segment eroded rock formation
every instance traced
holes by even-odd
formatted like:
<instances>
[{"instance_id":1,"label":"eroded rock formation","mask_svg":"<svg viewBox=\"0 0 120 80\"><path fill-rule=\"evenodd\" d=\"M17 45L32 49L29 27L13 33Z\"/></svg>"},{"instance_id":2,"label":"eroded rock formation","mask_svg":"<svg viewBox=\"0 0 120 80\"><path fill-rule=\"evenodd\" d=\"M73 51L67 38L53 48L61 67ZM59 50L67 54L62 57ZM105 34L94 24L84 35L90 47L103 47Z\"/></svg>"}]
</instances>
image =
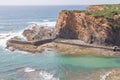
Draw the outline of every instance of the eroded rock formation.
<instances>
[{"instance_id":1,"label":"eroded rock formation","mask_svg":"<svg viewBox=\"0 0 120 80\"><path fill-rule=\"evenodd\" d=\"M119 25L120 21L119 23L119 15L115 15L115 20L112 20L111 23L108 19L100 17L98 18L96 18L91 15L87 15L84 13L77 12L71 11L63 11L61 12L60 12L57 22L55 30L56 33L58 34L59 38L72 39L78 39L90 44L93 43L101 45L113 45L111 46L115 45L120 46L120 29L115 29L115 26L112 25L115 24Z\"/></svg>"},{"instance_id":2,"label":"eroded rock formation","mask_svg":"<svg viewBox=\"0 0 120 80\"><path fill-rule=\"evenodd\" d=\"M7 47L5 47L11 51L15 51L16 49L20 50L34 53L37 52L42 52L43 50L43 46L42 45L46 43L52 42L55 38L55 36L52 29L50 29L46 27L41 27L36 25L32 27L23 31L23 35L25 36L27 40L25 40L22 38L18 37L14 37L7 41Z\"/></svg>"},{"instance_id":3,"label":"eroded rock formation","mask_svg":"<svg viewBox=\"0 0 120 80\"><path fill-rule=\"evenodd\" d=\"M36 25L35 24L32 28L24 30L23 34L27 39L29 41L35 41L38 40L36 41L40 40L49 39L54 37L53 30L43 26L44 27L41 27Z\"/></svg>"}]
</instances>

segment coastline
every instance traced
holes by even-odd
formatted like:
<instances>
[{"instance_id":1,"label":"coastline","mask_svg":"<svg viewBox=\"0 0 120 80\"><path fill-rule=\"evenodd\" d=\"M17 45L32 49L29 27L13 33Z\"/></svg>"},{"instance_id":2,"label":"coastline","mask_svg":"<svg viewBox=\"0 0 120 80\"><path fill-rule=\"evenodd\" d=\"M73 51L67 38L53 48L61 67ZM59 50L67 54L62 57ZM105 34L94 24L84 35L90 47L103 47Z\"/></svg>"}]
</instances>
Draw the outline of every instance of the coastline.
<instances>
[{"instance_id":1,"label":"coastline","mask_svg":"<svg viewBox=\"0 0 120 80\"><path fill-rule=\"evenodd\" d=\"M46 48L50 48L53 49L59 53L62 54L62 53L68 55L74 55L72 56L77 55L92 55L96 56L111 57L120 56L119 51L113 51L114 49L114 47L110 47L110 49L107 48L107 49L103 47L107 47L106 46L102 46L102 48L94 45L87 44L82 41L78 40L62 39L56 39L56 40L48 42L48 43L43 44L36 46L33 44L29 44L28 42L28 44L12 42L8 41L7 44L7 45L19 50L30 52L35 53L43 53L41 52L45 51Z\"/></svg>"},{"instance_id":2,"label":"coastline","mask_svg":"<svg viewBox=\"0 0 120 80\"><path fill-rule=\"evenodd\" d=\"M85 42L79 40L63 39L57 39L51 42L40 45L35 46L34 44L22 44L18 42L19 43L14 42L16 43L12 42L11 44L8 39L7 46L14 48L16 50L17 48L17 50L29 52L34 54L36 53L40 53L48 51L56 52L57 54L69 56L83 56L88 55L100 57L118 57L120 56L119 52L116 52L109 50L99 48L83 46L84 45L86 45L86 43L83 43ZM114 80L119 79L119 76L118 76L120 72L120 69L118 68L111 68L113 69L107 68L109 69L102 69L98 70L94 73L98 74L93 76L94 80ZM22 40L23 39L17 38L14 39L18 40ZM70 44L64 44L66 43L72 43ZM82 44L82 46L79 45ZM75 45L72 44L74 43Z\"/></svg>"},{"instance_id":3,"label":"coastline","mask_svg":"<svg viewBox=\"0 0 120 80\"><path fill-rule=\"evenodd\" d=\"M25 38L26 36L26 40L24 40L18 36L11 39L7 41L7 46L6 48L12 51L18 50L23 51L29 52L34 54L38 53L42 53L41 54L46 51L50 51L55 52L58 54L70 56L85 56L87 55L101 57L108 57L106 58L115 57L120 57L119 50L120 52L119 43L119 39L116 34L120 31L116 30L115 34L114 32L115 31L111 29L111 25L109 25L109 21L107 19L103 18L97 18L83 13L75 12L67 11L69 12L62 12L59 19L58 20L55 30L46 28L36 25L31 27L31 29L26 29L22 34ZM120 70L120 68L116 68L110 69L107 68L99 71L98 70L98 75L94 75L95 79L96 80L119 80ZM118 17L114 20L117 21L119 17L119 16L120 15L114 15ZM105 46L106 44L106 40L109 45L107 46ZM59 33L59 36L56 40L56 37ZM119 59L118 62L116 60L116 63L120 64L119 63ZM116 43L114 45L114 41L115 39ZM112 36L111 34L110 32L112 32ZM68 16L69 18L69 19L67 18ZM91 21L91 22L88 21L92 20ZM119 22L117 23L116 21L117 25ZM114 40L113 38L114 36ZM117 40L118 38L118 42ZM113 46L110 46L111 45Z\"/></svg>"},{"instance_id":4,"label":"coastline","mask_svg":"<svg viewBox=\"0 0 120 80\"><path fill-rule=\"evenodd\" d=\"M118 12L118 14L115 14L111 12L108 11L111 10L110 6L111 6L116 9L116 6L120 6L118 5L105 5L97 6L93 5L95 6L88 6L86 10L62 10L59 14L58 18L54 27L55 28L50 28L46 25L47 26L43 26L36 24L30 25L30 28L25 29L21 35L25 37L26 39L25 41L23 38L19 38L19 36L11 38L11 39L7 41L7 47L5 47L12 50L10 51L14 51L16 49L31 52L36 53L36 52L40 53L46 48L49 46L56 49L56 51L61 52L68 54L72 54L76 55L78 54L80 55L87 54L99 56L120 56L120 54L118 54L120 50L119 41L120 40L119 37L119 21L120 17ZM96 12L96 11L102 13L99 15L103 15L104 16L100 16L96 14L93 13ZM104 15L104 11L106 11L109 13ZM109 20L108 15L112 16ZM111 19L113 20L111 23ZM114 27L117 26L117 28ZM65 49L66 51L63 50ZM44 48L43 46L44 44Z\"/></svg>"}]
</instances>

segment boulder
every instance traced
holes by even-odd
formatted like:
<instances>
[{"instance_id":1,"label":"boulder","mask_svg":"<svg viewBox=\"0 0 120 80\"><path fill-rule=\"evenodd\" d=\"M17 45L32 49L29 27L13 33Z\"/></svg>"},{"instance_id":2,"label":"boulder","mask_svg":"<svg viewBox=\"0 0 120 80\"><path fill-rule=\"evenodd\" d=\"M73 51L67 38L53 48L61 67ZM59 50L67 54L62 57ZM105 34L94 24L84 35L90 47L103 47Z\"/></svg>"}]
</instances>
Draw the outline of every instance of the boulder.
<instances>
[{"instance_id":1,"label":"boulder","mask_svg":"<svg viewBox=\"0 0 120 80\"><path fill-rule=\"evenodd\" d=\"M13 52L13 51L17 50L15 48L11 46L8 46L5 48Z\"/></svg>"},{"instance_id":2,"label":"boulder","mask_svg":"<svg viewBox=\"0 0 120 80\"><path fill-rule=\"evenodd\" d=\"M48 28L49 27L46 27L42 26L44 27L38 26L34 25L36 26L34 26L30 29L28 29L24 30L23 34L27 39L29 41L34 41L38 40L36 41L40 40L49 39L53 38L54 32L53 34L53 30Z\"/></svg>"}]
</instances>

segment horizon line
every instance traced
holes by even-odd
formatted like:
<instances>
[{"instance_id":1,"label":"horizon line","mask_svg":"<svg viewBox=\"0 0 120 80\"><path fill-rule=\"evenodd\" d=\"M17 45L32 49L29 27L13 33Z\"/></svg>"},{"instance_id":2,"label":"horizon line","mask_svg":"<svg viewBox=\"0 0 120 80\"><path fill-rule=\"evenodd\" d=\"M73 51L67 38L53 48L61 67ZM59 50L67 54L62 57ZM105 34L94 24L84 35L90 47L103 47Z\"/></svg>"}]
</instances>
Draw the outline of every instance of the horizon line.
<instances>
[{"instance_id":1,"label":"horizon line","mask_svg":"<svg viewBox=\"0 0 120 80\"><path fill-rule=\"evenodd\" d=\"M39 4L40 5L36 4L38 5L33 4L29 5L31 4L27 5L29 4L25 5L20 4L22 5L18 4L20 5L14 5L16 4L12 5L13 4L5 5L0 5L1 6L86 6L99 5L113 5L117 4L115 5L119 4L120 4L120 3L116 3L108 4L110 3L107 3L103 4L71 4L67 5L69 4L64 4L63 5L61 4L56 5L58 4L55 5L51 4L48 5L42 4L43 5Z\"/></svg>"}]
</instances>

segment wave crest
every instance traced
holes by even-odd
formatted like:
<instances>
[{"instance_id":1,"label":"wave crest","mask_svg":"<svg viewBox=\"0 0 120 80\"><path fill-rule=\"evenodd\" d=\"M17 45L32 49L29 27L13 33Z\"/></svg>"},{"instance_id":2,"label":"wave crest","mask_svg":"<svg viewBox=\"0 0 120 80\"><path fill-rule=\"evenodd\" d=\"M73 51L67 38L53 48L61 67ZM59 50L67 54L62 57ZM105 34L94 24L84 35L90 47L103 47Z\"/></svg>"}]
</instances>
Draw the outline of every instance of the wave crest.
<instances>
[{"instance_id":1,"label":"wave crest","mask_svg":"<svg viewBox=\"0 0 120 80\"><path fill-rule=\"evenodd\" d=\"M43 80L59 80L59 78L55 78L54 75L49 73L45 71L40 71L39 74Z\"/></svg>"},{"instance_id":2,"label":"wave crest","mask_svg":"<svg viewBox=\"0 0 120 80\"><path fill-rule=\"evenodd\" d=\"M24 76L26 75L29 79L30 77L30 80L33 79L40 80L58 80L60 79L53 76L55 75L44 70L39 70L29 67L22 67L24 68L20 68L20 72L21 70L25 73ZM18 68L18 70L19 70L19 69ZM37 79L36 78L37 76Z\"/></svg>"},{"instance_id":3,"label":"wave crest","mask_svg":"<svg viewBox=\"0 0 120 80\"><path fill-rule=\"evenodd\" d=\"M28 67L27 66L24 70L24 72L28 72L27 73L35 71L35 69Z\"/></svg>"},{"instance_id":4,"label":"wave crest","mask_svg":"<svg viewBox=\"0 0 120 80\"><path fill-rule=\"evenodd\" d=\"M12 32L4 33L0 33L0 46L5 47L6 47L7 40L8 40L16 36L18 36L24 39L26 38L22 35L22 32L24 31L21 31L17 32Z\"/></svg>"},{"instance_id":5,"label":"wave crest","mask_svg":"<svg viewBox=\"0 0 120 80\"><path fill-rule=\"evenodd\" d=\"M46 26L52 28L54 28L56 23L55 21L46 21L42 22L28 22L28 24L35 24L41 26Z\"/></svg>"}]
</instances>

